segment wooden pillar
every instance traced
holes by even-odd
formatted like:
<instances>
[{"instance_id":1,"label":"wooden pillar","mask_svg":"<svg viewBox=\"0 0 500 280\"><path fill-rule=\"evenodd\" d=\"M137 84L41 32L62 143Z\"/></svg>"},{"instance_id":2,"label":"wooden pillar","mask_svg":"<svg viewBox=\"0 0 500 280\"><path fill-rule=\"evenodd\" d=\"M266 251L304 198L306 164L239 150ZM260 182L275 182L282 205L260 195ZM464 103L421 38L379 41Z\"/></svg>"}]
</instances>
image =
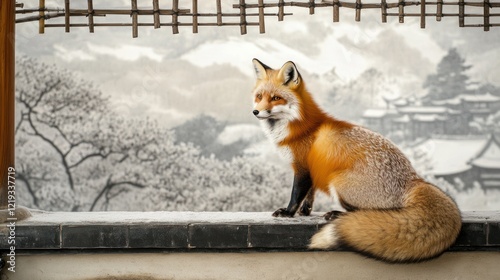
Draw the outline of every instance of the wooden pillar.
<instances>
[{"instance_id":1,"label":"wooden pillar","mask_svg":"<svg viewBox=\"0 0 500 280\"><path fill-rule=\"evenodd\" d=\"M14 150L14 119L15 115L14 110L15 88L14 84L15 68L15 0L2 0L0 3L0 136L0 178L1 182L0 189L0 208L3 209L7 208L7 192L9 167L14 168L15 155Z\"/></svg>"}]
</instances>

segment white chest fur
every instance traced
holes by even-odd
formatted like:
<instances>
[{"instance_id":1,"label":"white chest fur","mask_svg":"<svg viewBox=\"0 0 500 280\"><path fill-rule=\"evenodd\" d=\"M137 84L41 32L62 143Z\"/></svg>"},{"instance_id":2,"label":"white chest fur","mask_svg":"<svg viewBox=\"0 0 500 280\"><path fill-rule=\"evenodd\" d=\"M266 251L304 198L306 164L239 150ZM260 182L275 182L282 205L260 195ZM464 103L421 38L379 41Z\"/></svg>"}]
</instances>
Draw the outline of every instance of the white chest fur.
<instances>
[{"instance_id":1,"label":"white chest fur","mask_svg":"<svg viewBox=\"0 0 500 280\"><path fill-rule=\"evenodd\" d=\"M263 121L262 119L261 124L265 133L272 142L278 147L278 151L281 157L289 162L291 162L293 158L292 152L290 148L286 146L277 146L281 142L289 135L288 120L282 120L268 119Z\"/></svg>"},{"instance_id":2,"label":"white chest fur","mask_svg":"<svg viewBox=\"0 0 500 280\"><path fill-rule=\"evenodd\" d=\"M267 120L262 120L261 123L263 130L268 137L273 143L277 144L281 142L288 136L289 132L288 126L288 122L287 120L279 119L281 120L275 119L265 119Z\"/></svg>"}]
</instances>

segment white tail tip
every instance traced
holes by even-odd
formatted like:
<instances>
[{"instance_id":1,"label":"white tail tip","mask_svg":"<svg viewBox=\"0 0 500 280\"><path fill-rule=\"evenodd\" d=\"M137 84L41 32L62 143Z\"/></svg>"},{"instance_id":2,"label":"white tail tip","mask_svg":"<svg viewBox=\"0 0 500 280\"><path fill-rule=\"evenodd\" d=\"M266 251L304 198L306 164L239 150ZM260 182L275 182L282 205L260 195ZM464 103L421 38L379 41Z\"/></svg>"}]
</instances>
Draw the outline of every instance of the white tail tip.
<instances>
[{"instance_id":1,"label":"white tail tip","mask_svg":"<svg viewBox=\"0 0 500 280\"><path fill-rule=\"evenodd\" d=\"M330 223L326 225L318 232L311 238L311 242L309 246L309 249L320 249L324 250L332 248L336 246L338 241L338 238L336 232L335 227L333 223Z\"/></svg>"}]
</instances>

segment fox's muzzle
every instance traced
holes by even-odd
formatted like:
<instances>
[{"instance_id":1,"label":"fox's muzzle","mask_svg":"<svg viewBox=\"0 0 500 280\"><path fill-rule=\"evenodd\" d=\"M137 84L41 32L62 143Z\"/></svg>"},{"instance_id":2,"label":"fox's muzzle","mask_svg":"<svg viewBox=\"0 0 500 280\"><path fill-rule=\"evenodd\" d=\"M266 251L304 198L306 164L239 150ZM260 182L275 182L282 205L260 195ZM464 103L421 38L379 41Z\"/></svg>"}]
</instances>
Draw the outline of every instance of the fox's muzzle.
<instances>
[{"instance_id":1,"label":"fox's muzzle","mask_svg":"<svg viewBox=\"0 0 500 280\"><path fill-rule=\"evenodd\" d=\"M271 113L270 110L262 110L260 111L256 109L254 111L253 109L253 114L259 119L265 119L269 118Z\"/></svg>"}]
</instances>

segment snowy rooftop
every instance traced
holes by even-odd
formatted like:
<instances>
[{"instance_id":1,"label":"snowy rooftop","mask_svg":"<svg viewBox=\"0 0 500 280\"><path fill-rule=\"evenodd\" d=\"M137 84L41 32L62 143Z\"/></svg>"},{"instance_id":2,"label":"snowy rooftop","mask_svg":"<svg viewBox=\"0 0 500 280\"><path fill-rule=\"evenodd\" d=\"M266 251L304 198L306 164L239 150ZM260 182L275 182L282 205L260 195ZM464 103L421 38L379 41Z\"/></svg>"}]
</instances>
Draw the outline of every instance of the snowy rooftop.
<instances>
[{"instance_id":1,"label":"snowy rooftop","mask_svg":"<svg viewBox=\"0 0 500 280\"><path fill-rule=\"evenodd\" d=\"M388 115L396 115L397 113L397 111L393 109L368 109L363 112L363 117L366 118L382 118Z\"/></svg>"},{"instance_id":2,"label":"snowy rooftop","mask_svg":"<svg viewBox=\"0 0 500 280\"><path fill-rule=\"evenodd\" d=\"M425 107L424 106L420 107L406 107L398 108L399 113L412 114L440 114L447 113L449 109L445 107L433 106L429 106Z\"/></svg>"},{"instance_id":3,"label":"snowy rooftop","mask_svg":"<svg viewBox=\"0 0 500 280\"><path fill-rule=\"evenodd\" d=\"M416 114L413 116L413 120L423 122L430 122L443 121L447 119L446 117L441 116L437 114Z\"/></svg>"},{"instance_id":4,"label":"snowy rooftop","mask_svg":"<svg viewBox=\"0 0 500 280\"><path fill-rule=\"evenodd\" d=\"M430 158L433 168L430 174L437 175L450 175L463 172L471 168L468 162L477 156L485 146L488 140L486 137L482 139L429 139L418 145L414 148L424 151Z\"/></svg>"},{"instance_id":5,"label":"snowy rooftop","mask_svg":"<svg viewBox=\"0 0 500 280\"><path fill-rule=\"evenodd\" d=\"M468 102L496 102L500 101L500 97L495 96L490 93L487 93L482 95L466 94L460 95L460 98Z\"/></svg>"},{"instance_id":6,"label":"snowy rooftop","mask_svg":"<svg viewBox=\"0 0 500 280\"><path fill-rule=\"evenodd\" d=\"M447 105L460 105L462 101L460 98L452 98L454 99L440 100L432 101L432 104L440 106Z\"/></svg>"},{"instance_id":7,"label":"snowy rooftop","mask_svg":"<svg viewBox=\"0 0 500 280\"><path fill-rule=\"evenodd\" d=\"M444 100L434 101L433 100L433 104L438 105L458 105L462 103L462 101L471 102L478 102L482 103L489 102L498 102L500 101L500 97L491 94L491 93L488 93L484 94L462 94L454 98Z\"/></svg>"},{"instance_id":8,"label":"snowy rooftop","mask_svg":"<svg viewBox=\"0 0 500 280\"><path fill-rule=\"evenodd\" d=\"M410 122L411 119L410 119L409 115L406 114L398 118L396 118L392 120L393 122L402 123L406 123Z\"/></svg>"}]
</instances>

